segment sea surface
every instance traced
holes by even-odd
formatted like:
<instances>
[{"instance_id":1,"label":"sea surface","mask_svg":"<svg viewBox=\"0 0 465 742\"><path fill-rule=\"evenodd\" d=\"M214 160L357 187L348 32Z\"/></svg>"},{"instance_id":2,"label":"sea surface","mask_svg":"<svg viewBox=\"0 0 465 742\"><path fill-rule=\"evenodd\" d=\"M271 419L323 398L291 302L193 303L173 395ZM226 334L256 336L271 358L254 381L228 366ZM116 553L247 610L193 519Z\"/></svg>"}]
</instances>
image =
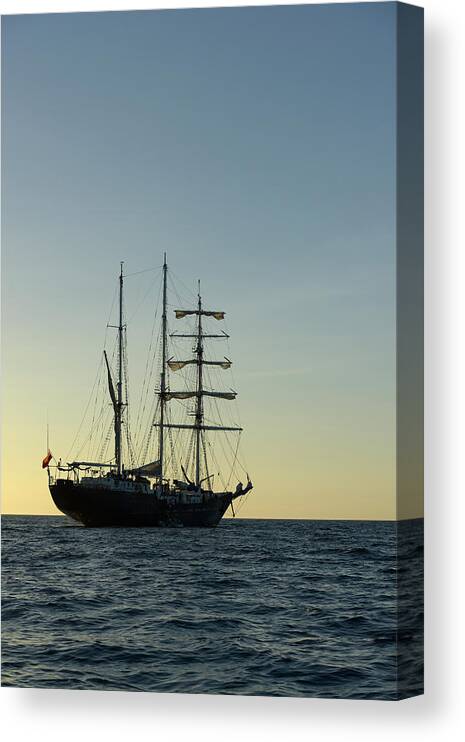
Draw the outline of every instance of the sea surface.
<instances>
[{"instance_id":1,"label":"sea surface","mask_svg":"<svg viewBox=\"0 0 465 742\"><path fill-rule=\"evenodd\" d=\"M342 698L395 699L423 692L423 521L392 522L248 520L225 520L215 529L85 529L62 517L2 516L2 682L3 686Z\"/></svg>"}]
</instances>

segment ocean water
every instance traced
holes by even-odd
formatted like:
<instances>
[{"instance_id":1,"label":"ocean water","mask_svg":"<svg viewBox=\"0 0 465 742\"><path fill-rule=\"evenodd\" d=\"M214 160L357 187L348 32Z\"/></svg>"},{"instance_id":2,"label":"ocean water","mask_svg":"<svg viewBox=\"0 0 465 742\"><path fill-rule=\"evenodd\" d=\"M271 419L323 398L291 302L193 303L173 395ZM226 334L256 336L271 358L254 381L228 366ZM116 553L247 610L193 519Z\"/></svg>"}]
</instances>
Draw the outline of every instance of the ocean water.
<instances>
[{"instance_id":1,"label":"ocean water","mask_svg":"<svg viewBox=\"0 0 465 742\"><path fill-rule=\"evenodd\" d=\"M62 517L4 516L2 520L2 682L4 686L341 698L394 699L421 693L423 685L423 524L421 520L402 522L225 520L215 529L85 529Z\"/></svg>"}]
</instances>

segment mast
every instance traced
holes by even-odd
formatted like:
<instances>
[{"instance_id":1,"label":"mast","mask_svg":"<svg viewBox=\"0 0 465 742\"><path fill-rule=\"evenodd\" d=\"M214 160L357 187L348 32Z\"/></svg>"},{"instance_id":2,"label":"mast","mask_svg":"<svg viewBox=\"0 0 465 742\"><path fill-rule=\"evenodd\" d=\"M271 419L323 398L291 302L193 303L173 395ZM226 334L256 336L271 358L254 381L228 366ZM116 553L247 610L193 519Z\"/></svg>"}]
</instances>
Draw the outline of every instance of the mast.
<instances>
[{"instance_id":1,"label":"mast","mask_svg":"<svg viewBox=\"0 0 465 742\"><path fill-rule=\"evenodd\" d=\"M159 447L160 473L160 483L163 483L164 469L164 424L166 396L166 359L167 337L167 272L166 253L164 253L163 276L163 303L162 326L162 361L160 391L160 424Z\"/></svg>"},{"instance_id":2,"label":"mast","mask_svg":"<svg viewBox=\"0 0 465 742\"><path fill-rule=\"evenodd\" d=\"M216 391L203 389L203 365L216 366L226 369L230 368L232 362L225 357L221 360L204 360L204 350L203 339L208 338L229 338L228 334L223 331L219 333L203 333L202 317L212 317L217 320L223 320L225 312L207 310L203 309L199 282L197 307L193 309L174 309L176 319L181 319L194 314L197 318L195 334L185 333L171 333L169 337L195 339L196 344L192 354L196 357L186 360L166 359L166 294L164 290L163 296L163 366L160 395L161 399L159 422L154 423L155 427L160 427L160 456L161 468L163 472L163 441L164 429L190 430L195 431L194 442L195 486L200 490L201 482L201 466L202 446L205 459L205 473L208 477L207 460L203 435L205 431L227 431L240 432L242 427L204 424L204 405L203 400L204 396L226 400L234 400L237 392L231 391ZM175 399L185 400L191 398L195 400L194 424L168 423L164 421L165 403ZM190 364L195 364L197 368L195 389L180 391L166 390L165 375L166 366L175 372ZM166 260L165 258L164 273L164 289L166 286Z\"/></svg>"},{"instance_id":3,"label":"mast","mask_svg":"<svg viewBox=\"0 0 465 742\"><path fill-rule=\"evenodd\" d=\"M122 422L122 416L123 398L122 400L123 374L123 261L120 265L119 288L119 313L118 336L118 369L117 392L117 404L115 426L115 456L116 460L117 474L121 476L122 470L121 432Z\"/></svg>"},{"instance_id":4,"label":"mast","mask_svg":"<svg viewBox=\"0 0 465 742\"><path fill-rule=\"evenodd\" d=\"M200 292L200 280L198 283L198 327L196 353L197 357L197 392L195 421L196 433L195 466L195 483L197 488L200 488L200 466L201 444L201 434L203 418L203 382L202 378L203 360L202 318L202 306Z\"/></svg>"}]
</instances>

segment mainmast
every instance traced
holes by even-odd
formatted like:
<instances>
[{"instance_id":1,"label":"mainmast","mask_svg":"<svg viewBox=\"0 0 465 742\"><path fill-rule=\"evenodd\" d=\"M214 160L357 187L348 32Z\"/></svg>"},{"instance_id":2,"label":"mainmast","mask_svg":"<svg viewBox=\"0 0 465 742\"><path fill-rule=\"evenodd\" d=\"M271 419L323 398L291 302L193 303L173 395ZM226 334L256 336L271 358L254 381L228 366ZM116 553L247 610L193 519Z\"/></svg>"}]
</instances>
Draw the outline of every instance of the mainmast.
<instances>
[{"instance_id":1,"label":"mainmast","mask_svg":"<svg viewBox=\"0 0 465 742\"><path fill-rule=\"evenodd\" d=\"M160 475L160 483L163 483L164 469L164 424L166 396L166 359L167 337L167 272L166 253L164 253L163 276L163 303L162 326L162 363L161 372L160 395L160 424L159 447Z\"/></svg>"},{"instance_id":2,"label":"mainmast","mask_svg":"<svg viewBox=\"0 0 465 742\"><path fill-rule=\"evenodd\" d=\"M197 488L200 488L200 471L201 439L201 434L203 419L203 383L202 379L203 359L202 321L202 305L200 291L200 280L198 283L198 328L196 352L197 360L197 388L196 411L195 419L196 423L196 439L195 462L195 483Z\"/></svg>"},{"instance_id":3,"label":"mainmast","mask_svg":"<svg viewBox=\"0 0 465 742\"><path fill-rule=\"evenodd\" d=\"M121 431L122 425L122 415L123 401L122 397L123 381L123 290L123 261L120 265L119 288L119 313L118 336L118 369L117 392L116 418L115 423L115 456L116 460L117 474L121 476L122 470Z\"/></svg>"}]
</instances>

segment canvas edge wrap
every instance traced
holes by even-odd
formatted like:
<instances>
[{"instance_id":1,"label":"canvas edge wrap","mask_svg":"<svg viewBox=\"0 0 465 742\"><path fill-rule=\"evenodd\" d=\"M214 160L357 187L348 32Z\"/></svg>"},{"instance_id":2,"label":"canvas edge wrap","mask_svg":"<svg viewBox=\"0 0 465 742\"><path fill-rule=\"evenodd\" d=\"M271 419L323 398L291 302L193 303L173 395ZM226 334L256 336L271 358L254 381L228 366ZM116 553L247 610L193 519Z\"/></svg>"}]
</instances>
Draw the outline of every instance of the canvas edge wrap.
<instances>
[{"instance_id":1,"label":"canvas edge wrap","mask_svg":"<svg viewBox=\"0 0 465 742\"><path fill-rule=\"evenodd\" d=\"M397 67L396 74L397 98L396 237L396 456L397 582L397 684L398 700L415 695L407 678L414 674L419 686L423 688L423 661L414 667L410 650L412 629L423 632L423 570L418 573L414 587L416 616L409 615L406 604L411 602L412 582L407 587L405 564L414 557L409 552L409 529L422 527L422 522L414 521L423 513L423 492L424 356L424 81L424 10L419 7L397 2ZM407 589L411 600L406 600Z\"/></svg>"}]
</instances>

